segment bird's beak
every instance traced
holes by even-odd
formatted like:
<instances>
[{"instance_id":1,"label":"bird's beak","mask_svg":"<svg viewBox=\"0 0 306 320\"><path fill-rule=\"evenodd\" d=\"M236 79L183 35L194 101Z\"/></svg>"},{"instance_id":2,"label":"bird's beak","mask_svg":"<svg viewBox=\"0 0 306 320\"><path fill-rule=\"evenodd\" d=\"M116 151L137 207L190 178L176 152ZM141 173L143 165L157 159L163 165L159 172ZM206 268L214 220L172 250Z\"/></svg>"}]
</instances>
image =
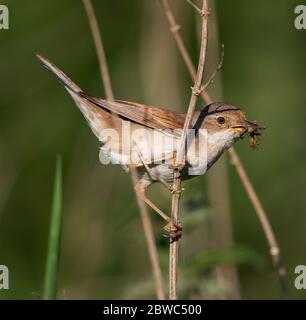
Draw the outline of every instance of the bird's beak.
<instances>
[{"instance_id":1,"label":"bird's beak","mask_svg":"<svg viewBox=\"0 0 306 320\"><path fill-rule=\"evenodd\" d=\"M249 120L244 120L244 121L240 123L236 123L236 124L232 126L232 128L235 132L239 133L241 138L243 138L245 134L250 133L248 134L252 134L261 135L260 130L265 128L260 126L254 122L248 121Z\"/></svg>"}]
</instances>

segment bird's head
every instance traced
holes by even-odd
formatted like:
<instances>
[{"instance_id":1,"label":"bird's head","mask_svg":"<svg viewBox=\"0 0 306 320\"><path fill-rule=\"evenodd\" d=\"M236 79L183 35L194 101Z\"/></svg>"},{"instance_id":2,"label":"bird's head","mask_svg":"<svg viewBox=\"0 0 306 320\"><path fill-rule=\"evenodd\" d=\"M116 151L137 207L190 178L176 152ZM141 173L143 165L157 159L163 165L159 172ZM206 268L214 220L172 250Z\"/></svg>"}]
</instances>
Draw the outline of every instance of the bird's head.
<instances>
[{"instance_id":1,"label":"bird's head","mask_svg":"<svg viewBox=\"0 0 306 320\"><path fill-rule=\"evenodd\" d=\"M226 148L230 147L237 139L242 138L246 135L250 135L251 139L261 134L261 129L264 129L256 123L248 120L247 119L244 112L239 108L235 106L221 102L215 102L202 109L195 125L198 129L206 129L209 137L209 140L217 145L222 145Z\"/></svg>"}]
</instances>

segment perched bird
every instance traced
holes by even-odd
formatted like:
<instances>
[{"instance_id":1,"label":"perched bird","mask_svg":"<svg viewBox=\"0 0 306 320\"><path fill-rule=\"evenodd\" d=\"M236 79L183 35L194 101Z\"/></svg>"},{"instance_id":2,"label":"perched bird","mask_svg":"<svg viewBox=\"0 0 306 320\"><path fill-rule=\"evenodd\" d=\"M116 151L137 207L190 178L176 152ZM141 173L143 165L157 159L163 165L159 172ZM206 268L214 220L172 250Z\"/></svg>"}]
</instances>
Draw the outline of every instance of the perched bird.
<instances>
[{"instance_id":1,"label":"perched bird","mask_svg":"<svg viewBox=\"0 0 306 320\"><path fill-rule=\"evenodd\" d=\"M91 96L85 93L57 67L41 55L36 55L42 64L54 75L70 94L87 121L93 132L102 144L100 155L101 162L105 163L109 162L119 164L129 173L132 166L137 170L138 178L135 189L139 196L168 222L165 229L172 237L176 237L182 228L171 221L170 217L160 210L145 194L146 188L154 182L161 182L171 190L171 185L173 181L173 169L170 165L174 163L178 149L186 114L172 110L119 100L109 101ZM192 122L192 129L188 134L185 154L186 164L181 173L181 179L185 180L197 176L202 175L217 161L219 157L239 139L248 134L253 138L260 134L260 128L256 123L248 121L244 113L238 107L221 102L215 102L206 106L200 111L195 111Z\"/></svg>"}]
</instances>

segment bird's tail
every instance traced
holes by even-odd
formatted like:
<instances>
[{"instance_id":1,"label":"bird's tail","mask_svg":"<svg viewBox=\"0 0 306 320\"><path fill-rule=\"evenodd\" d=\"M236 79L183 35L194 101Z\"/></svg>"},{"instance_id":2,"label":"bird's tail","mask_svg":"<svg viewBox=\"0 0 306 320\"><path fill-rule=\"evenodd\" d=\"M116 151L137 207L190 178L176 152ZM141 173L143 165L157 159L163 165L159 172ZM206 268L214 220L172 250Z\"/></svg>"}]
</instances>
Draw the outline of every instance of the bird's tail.
<instances>
[{"instance_id":1,"label":"bird's tail","mask_svg":"<svg viewBox=\"0 0 306 320\"><path fill-rule=\"evenodd\" d=\"M39 54L36 54L37 57L46 69L48 69L65 88L69 91L76 93L82 92L81 88L72 81L66 74L53 64L46 58Z\"/></svg>"},{"instance_id":2,"label":"bird's tail","mask_svg":"<svg viewBox=\"0 0 306 320\"><path fill-rule=\"evenodd\" d=\"M71 80L66 74L44 57L38 54L37 53L37 58L40 60L44 67L50 71L56 78L65 88L71 96L78 107L86 119L94 134L104 143L103 137L101 137L101 131L106 128L108 128L111 121L115 121L109 111L105 110L97 105L93 102L86 98L83 92L80 87Z\"/></svg>"}]
</instances>

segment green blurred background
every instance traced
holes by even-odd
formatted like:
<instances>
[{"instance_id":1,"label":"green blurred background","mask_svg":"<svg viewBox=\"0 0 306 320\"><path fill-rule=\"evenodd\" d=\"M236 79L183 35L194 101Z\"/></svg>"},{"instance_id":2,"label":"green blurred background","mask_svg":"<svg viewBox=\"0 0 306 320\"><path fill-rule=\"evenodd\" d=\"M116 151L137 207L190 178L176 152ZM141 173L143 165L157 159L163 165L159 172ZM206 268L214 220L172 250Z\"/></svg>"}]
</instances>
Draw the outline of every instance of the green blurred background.
<instances>
[{"instance_id":1,"label":"green blurred background","mask_svg":"<svg viewBox=\"0 0 306 320\"><path fill-rule=\"evenodd\" d=\"M0 30L0 255L0 264L8 265L10 272L10 290L0 290L0 299L38 299L42 294L56 154L61 153L63 161L64 216L58 298L79 299L154 298L154 289L144 237L130 178L117 166L101 166L98 158L99 144L65 90L44 70L35 57L36 52L42 53L59 66L88 93L104 97L94 46L82 2L74 0L14 1L0 1L10 9L10 30ZM215 44L209 47L207 70L212 71L217 64L216 53L219 48L216 44L217 24L220 42L225 43L225 59L222 72L210 89L215 100L220 100L223 87L223 100L241 106L248 116L267 126L258 151L252 152L246 140L237 144L237 149L268 214L280 246L293 298L306 298L306 291L294 289L295 266L306 263L306 196L305 144L306 94L306 31L294 29L294 8L301 2L292 0L224 1L218 0L213 7L211 39ZM118 98L183 110L187 108L192 83L176 48L158 0L123 0L101 1L93 0L104 42L115 93ZM218 298L225 288L215 282L213 269L220 264L237 263L242 299L280 299L279 286L262 230L253 208L233 167L228 165L234 247L221 251L214 249L206 177L185 183L183 215L186 220L186 229L180 257L180 298ZM184 0L171 0L182 29L182 34L195 62L198 58L199 42L199 17ZM165 279L167 283L167 270L168 240L161 236L162 221L152 212L152 216ZM158 186L153 186L150 195L165 211L170 209L170 195ZM195 241L193 231L199 235Z\"/></svg>"}]
</instances>

